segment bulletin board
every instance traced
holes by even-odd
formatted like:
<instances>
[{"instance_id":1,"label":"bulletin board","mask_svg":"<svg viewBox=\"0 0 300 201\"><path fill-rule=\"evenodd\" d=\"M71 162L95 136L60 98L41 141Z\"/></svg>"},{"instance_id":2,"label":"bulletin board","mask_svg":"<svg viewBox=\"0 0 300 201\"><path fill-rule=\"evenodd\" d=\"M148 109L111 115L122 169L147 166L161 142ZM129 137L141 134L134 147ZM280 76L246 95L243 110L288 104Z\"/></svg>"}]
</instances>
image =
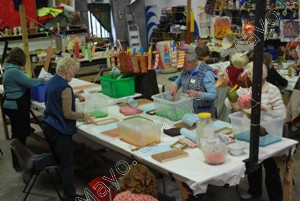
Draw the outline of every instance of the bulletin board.
<instances>
[{"instance_id":1,"label":"bulletin board","mask_svg":"<svg viewBox=\"0 0 300 201\"><path fill-rule=\"evenodd\" d=\"M21 5L24 5L25 9L26 15L27 16L37 21L36 8L35 4L35 0L0 0L0 14L1 12L0 19L0 29L2 29L4 27L9 26L11 29L16 26L21 26L19 10L15 10L14 3L15 2L16 3L21 2ZM27 19L27 23L29 23L28 17Z\"/></svg>"}]
</instances>

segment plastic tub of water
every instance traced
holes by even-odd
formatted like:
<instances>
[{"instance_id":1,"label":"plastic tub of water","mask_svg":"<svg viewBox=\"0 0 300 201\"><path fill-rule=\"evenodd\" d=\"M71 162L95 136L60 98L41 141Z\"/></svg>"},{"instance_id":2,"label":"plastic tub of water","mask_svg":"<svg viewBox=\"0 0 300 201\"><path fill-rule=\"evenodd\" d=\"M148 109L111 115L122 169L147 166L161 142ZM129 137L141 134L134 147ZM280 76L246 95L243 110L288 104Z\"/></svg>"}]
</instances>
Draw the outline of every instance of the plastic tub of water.
<instances>
[{"instance_id":1,"label":"plastic tub of water","mask_svg":"<svg viewBox=\"0 0 300 201\"><path fill-rule=\"evenodd\" d=\"M181 120L184 115L184 114L193 113L193 98L186 96L188 95L180 92L177 92L174 100L173 101L172 97L169 92L165 92L155 95L151 96L153 97L156 113L156 115L170 119L172 121L177 121Z\"/></svg>"},{"instance_id":2,"label":"plastic tub of water","mask_svg":"<svg viewBox=\"0 0 300 201\"><path fill-rule=\"evenodd\" d=\"M107 117L108 115L108 97L100 93L92 93L88 94L84 94L83 96L84 96L86 100L83 102L76 102L75 105L76 112L85 112L94 117L97 118Z\"/></svg>"},{"instance_id":3,"label":"plastic tub of water","mask_svg":"<svg viewBox=\"0 0 300 201\"><path fill-rule=\"evenodd\" d=\"M260 137L259 144L259 146L263 146L262 147L278 142L282 140L282 134L283 130L284 118L282 115L275 114L270 112L263 112L262 110L261 115L261 126L265 128L268 134L268 135ZM249 119L244 115L240 112L236 112L229 115L231 122L234 135L235 138L242 141L250 142L250 119Z\"/></svg>"}]
</instances>

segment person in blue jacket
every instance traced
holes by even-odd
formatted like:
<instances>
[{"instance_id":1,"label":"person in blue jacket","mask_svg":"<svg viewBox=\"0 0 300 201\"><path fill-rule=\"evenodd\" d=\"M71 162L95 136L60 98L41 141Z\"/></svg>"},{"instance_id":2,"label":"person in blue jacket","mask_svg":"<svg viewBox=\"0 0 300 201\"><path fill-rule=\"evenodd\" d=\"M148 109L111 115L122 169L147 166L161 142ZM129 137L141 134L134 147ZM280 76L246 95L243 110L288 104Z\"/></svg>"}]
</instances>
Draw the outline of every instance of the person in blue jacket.
<instances>
[{"instance_id":1,"label":"person in blue jacket","mask_svg":"<svg viewBox=\"0 0 300 201\"><path fill-rule=\"evenodd\" d=\"M79 68L79 63L71 58L61 58L57 64L56 73L47 84L45 92L45 109L42 118L42 124L43 132L50 147L59 166L63 184L64 195L65 201L74 201L76 197L76 190L73 181L73 156L72 137L76 132L76 119L84 119L85 122L91 122L91 117L85 113L75 111L75 96L79 98L81 101L85 101L84 97L78 94L74 94L72 89L69 83L75 75Z\"/></svg>"},{"instance_id":2,"label":"person in blue jacket","mask_svg":"<svg viewBox=\"0 0 300 201\"><path fill-rule=\"evenodd\" d=\"M215 75L212 68L205 63L209 56L209 51L205 43L204 43L197 46L196 48L190 45L185 45L185 54L186 62L183 70L178 78L174 82L172 87L170 91L171 96L175 96L179 88L182 87L182 92L187 93L189 97L193 97L193 109L196 114L203 112L208 112L215 116L214 100L216 99L217 95L217 91L215 85Z\"/></svg>"},{"instance_id":3,"label":"person in blue jacket","mask_svg":"<svg viewBox=\"0 0 300 201\"><path fill-rule=\"evenodd\" d=\"M24 52L21 48L15 48L12 49L7 58L5 66L5 71L3 79L4 93L4 101L3 105L4 113L10 118L12 138L16 138L21 141L21 143L25 145L26 141L26 137L31 134L30 119L30 111L31 101L30 92L30 88L37 86L43 83L49 79L47 78L31 78L26 75L23 71L26 61L26 56ZM12 150L12 156L13 166L16 171L21 171L21 169L17 159L15 155Z\"/></svg>"}]
</instances>

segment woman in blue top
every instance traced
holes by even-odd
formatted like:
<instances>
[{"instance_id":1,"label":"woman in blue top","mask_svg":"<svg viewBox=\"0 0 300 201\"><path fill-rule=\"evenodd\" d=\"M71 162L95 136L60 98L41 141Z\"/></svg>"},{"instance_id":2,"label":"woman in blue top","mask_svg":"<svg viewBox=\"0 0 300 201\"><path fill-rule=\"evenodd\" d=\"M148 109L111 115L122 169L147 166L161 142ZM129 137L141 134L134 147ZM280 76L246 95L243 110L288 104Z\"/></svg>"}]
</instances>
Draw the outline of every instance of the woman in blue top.
<instances>
[{"instance_id":1,"label":"woman in blue top","mask_svg":"<svg viewBox=\"0 0 300 201\"><path fill-rule=\"evenodd\" d=\"M205 112L210 112L213 116L215 115L214 102L217 96L217 93L215 85L215 75L212 68L208 66L205 62L208 58L209 54L208 48L207 48L205 43L204 43L197 46L196 49L190 45L185 45L185 51L186 63L183 70L180 75L174 82L174 86L170 90L170 94L174 97L181 86L182 88L182 92L188 94L188 96L193 97L193 107L194 113Z\"/></svg>"},{"instance_id":2,"label":"woman in blue top","mask_svg":"<svg viewBox=\"0 0 300 201\"><path fill-rule=\"evenodd\" d=\"M30 88L37 86L49 79L47 78L31 78L26 75L25 74L22 69L26 62L26 56L23 50L19 48L13 48L9 54L6 61L6 66L4 75L3 79L4 91L4 101L3 105L4 113L10 118L12 138L20 139L21 143L25 145L26 137L31 134L30 119L30 111L31 101L30 92ZM19 164L15 155L12 150L12 154L13 166L16 171L21 171Z\"/></svg>"},{"instance_id":3,"label":"woman in blue top","mask_svg":"<svg viewBox=\"0 0 300 201\"><path fill-rule=\"evenodd\" d=\"M82 101L84 101L84 97L74 93L69 83L75 75L79 68L79 63L71 58L63 58L59 60L56 69L56 74L47 84L45 92L45 110L42 118L43 124L42 123L43 132L60 167L60 171L63 183L65 201L74 201L76 197L76 190L73 181L73 168L72 170L73 158L72 137L76 132L76 119L84 119L85 122L91 122L91 118L88 114L80 112L75 112L75 95Z\"/></svg>"}]
</instances>

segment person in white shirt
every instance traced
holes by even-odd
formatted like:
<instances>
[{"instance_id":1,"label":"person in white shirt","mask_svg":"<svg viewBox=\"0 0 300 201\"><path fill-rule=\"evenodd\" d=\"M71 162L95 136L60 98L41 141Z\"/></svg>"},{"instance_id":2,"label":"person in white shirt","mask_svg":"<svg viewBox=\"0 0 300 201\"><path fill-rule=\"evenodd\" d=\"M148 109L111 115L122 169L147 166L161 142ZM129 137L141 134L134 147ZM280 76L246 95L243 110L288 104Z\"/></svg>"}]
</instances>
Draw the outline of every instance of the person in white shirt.
<instances>
[{"instance_id":1,"label":"person in white shirt","mask_svg":"<svg viewBox=\"0 0 300 201\"><path fill-rule=\"evenodd\" d=\"M281 94L278 88L265 80L267 76L267 67L263 64L262 86L261 101L261 110L276 113L285 117L286 115L286 108L283 102ZM280 177L279 170L276 163L272 157L263 161L262 163L264 166L266 175L266 179L265 181L268 194L269 200L274 201L282 201L282 186ZM247 193L241 194L241 198L246 200L261 196L262 194L262 167L260 163L258 171L253 172L248 174L248 178L249 188ZM238 111L241 109L238 103L230 103L227 97L224 104L229 108L233 108ZM252 62L245 66L245 70L246 70L251 80L253 75L253 62ZM250 88L243 88L241 87L236 91L239 96L244 93L252 92L251 86ZM250 109L244 111L250 112Z\"/></svg>"},{"instance_id":2,"label":"person in white shirt","mask_svg":"<svg viewBox=\"0 0 300 201\"><path fill-rule=\"evenodd\" d=\"M263 66L262 85L261 103L261 107L263 111L265 111L277 113L285 116L286 114L286 108L283 102L281 94L278 88L274 85L270 83L265 80L267 76L267 68L264 64ZM231 104L227 97L226 97L225 102L226 107L230 108L234 107L233 108L238 111L242 108L236 103ZM253 68L253 62L250 62L249 64L245 66L245 70L248 74L251 80L252 80ZM241 94L247 93L252 91L252 87L247 88L243 88L241 87L236 91L239 97ZM249 110L245 110L245 111L250 112L250 108Z\"/></svg>"}]
</instances>

